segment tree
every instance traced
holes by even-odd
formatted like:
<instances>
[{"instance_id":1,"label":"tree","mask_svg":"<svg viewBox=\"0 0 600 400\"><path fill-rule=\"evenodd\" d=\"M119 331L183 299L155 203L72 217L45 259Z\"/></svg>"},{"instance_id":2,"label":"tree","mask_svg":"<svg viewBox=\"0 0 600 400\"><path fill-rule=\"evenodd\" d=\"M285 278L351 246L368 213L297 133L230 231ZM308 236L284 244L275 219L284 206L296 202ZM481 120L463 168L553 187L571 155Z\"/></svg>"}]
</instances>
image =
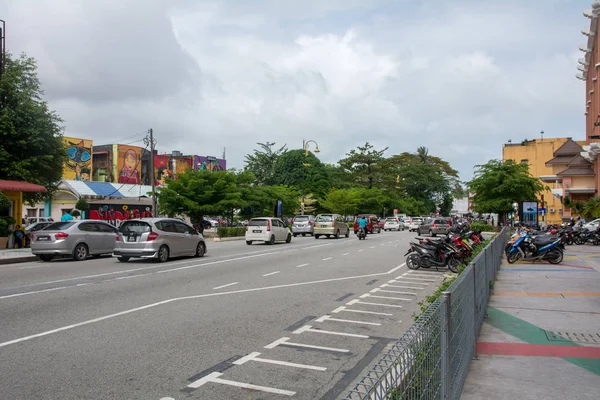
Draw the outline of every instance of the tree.
<instances>
[{"instance_id":1,"label":"tree","mask_svg":"<svg viewBox=\"0 0 600 400\"><path fill-rule=\"evenodd\" d=\"M443 216L450 216L450 215L452 211L453 203L453 199L454 199L451 193L446 193L440 206L440 214Z\"/></svg>"},{"instance_id":2,"label":"tree","mask_svg":"<svg viewBox=\"0 0 600 400\"><path fill-rule=\"evenodd\" d=\"M357 211L357 207L361 200L362 191L359 189L353 188L351 189L338 189L330 191L321 202L322 207L334 213L345 215L354 215Z\"/></svg>"},{"instance_id":3,"label":"tree","mask_svg":"<svg viewBox=\"0 0 600 400\"><path fill-rule=\"evenodd\" d=\"M537 195L545 189L544 185L536 178L529 175L529 166L524 164L516 163L512 160L508 160L504 162L500 160L490 160L487 164L476 166L475 177L469 183L469 189L475 194L472 198L473 210L479 213L498 213L501 222L505 221L505 215L513 210L513 203L517 202L530 201L537 198Z\"/></svg>"},{"instance_id":4,"label":"tree","mask_svg":"<svg viewBox=\"0 0 600 400\"><path fill-rule=\"evenodd\" d=\"M37 75L37 65L34 59L23 54L16 58L6 54L6 69L0 80L0 128L1 135L0 158L0 176L6 179L27 181L45 186L49 191L44 194L24 193L24 200L30 202L38 201L54 192L56 183L61 179L66 155L62 135L63 130L62 121L56 112L49 109L47 102L43 100L43 91Z\"/></svg>"},{"instance_id":5,"label":"tree","mask_svg":"<svg viewBox=\"0 0 600 400\"><path fill-rule=\"evenodd\" d=\"M358 146L356 150L354 149L347 153L345 158L339 161L339 165L348 173L352 176L354 182L369 189L373 188L374 184L383 181L382 175L385 164L385 159L383 156L388 147L381 150L375 150L373 145L368 142L363 146Z\"/></svg>"},{"instance_id":6,"label":"tree","mask_svg":"<svg viewBox=\"0 0 600 400\"><path fill-rule=\"evenodd\" d=\"M593 198L588 200L585 204L583 208L583 216L588 219L593 219L599 217L600 217L600 197L595 197Z\"/></svg>"},{"instance_id":7,"label":"tree","mask_svg":"<svg viewBox=\"0 0 600 400\"><path fill-rule=\"evenodd\" d=\"M255 149L253 154L245 155L245 168L253 173L256 178L256 183L259 185L269 185L274 184L273 178L275 171L275 166L279 157L286 153L287 149L285 145L274 151L272 148L276 143L257 143L261 149L257 150Z\"/></svg>"},{"instance_id":8,"label":"tree","mask_svg":"<svg viewBox=\"0 0 600 400\"><path fill-rule=\"evenodd\" d=\"M274 184L294 187L301 190L304 188L304 193L312 193L318 196L324 196L330 188L330 182L327 170L324 165L314 154L310 152L306 156L304 150L297 149L288 151L280 156L277 160L273 177Z\"/></svg>"}]
</instances>

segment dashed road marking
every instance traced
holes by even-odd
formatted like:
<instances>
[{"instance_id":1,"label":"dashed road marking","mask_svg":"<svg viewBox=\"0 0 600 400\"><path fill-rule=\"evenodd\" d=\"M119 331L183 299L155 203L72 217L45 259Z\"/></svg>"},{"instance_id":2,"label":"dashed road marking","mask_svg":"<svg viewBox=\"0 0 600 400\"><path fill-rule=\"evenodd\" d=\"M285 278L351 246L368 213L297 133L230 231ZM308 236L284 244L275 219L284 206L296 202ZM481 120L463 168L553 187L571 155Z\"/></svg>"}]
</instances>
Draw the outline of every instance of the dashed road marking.
<instances>
[{"instance_id":1,"label":"dashed road marking","mask_svg":"<svg viewBox=\"0 0 600 400\"><path fill-rule=\"evenodd\" d=\"M423 287L409 286L399 285L384 284L380 286L383 288L383 287L398 288L406 289L421 290L425 288Z\"/></svg>"},{"instance_id":2,"label":"dashed road marking","mask_svg":"<svg viewBox=\"0 0 600 400\"><path fill-rule=\"evenodd\" d=\"M379 303L374 303L361 301L358 299L354 299L356 300L351 300L350 302L346 303L346 305L363 304L367 305L371 305L387 307L399 308L403 308L402 306L398 305L385 304Z\"/></svg>"},{"instance_id":3,"label":"dashed road marking","mask_svg":"<svg viewBox=\"0 0 600 400\"><path fill-rule=\"evenodd\" d=\"M429 285L429 283L417 282L404 282L400 280L393 279L393 280L388 281L388 283L395 283L408 284L418 286L422 286L422 288L423 288Z\"/></svg>"},{"instance_id":4,"label":"dashed road marking","mask_svg":"<svg viewBox=\"0 0 600 400\"><path fill-rule=\"evenodd\" d=\"M333 321L338 322L344 322L348 323L361 324L377 326L381 326L381 323L376 323L363 321L351 320L333 318L328 315L326 315L314 320L317 322Z\"/></svg>"},{"instance_id":5,"label":"dashed road marking","mask_svg":"<svg viewBox=\"0 0 600 400\"><path fill-rule=\"evenodd\" d=\"M346 256L350 254L351 253L345 253L341 255Z\"/></svg>"},{"instance_id":6,"label":"dashed road marking","mask_svg":"<svg viewBox=\"0 0 600 400\"><path fill-rule=\"evenodd\" d=\"M364 338L366 339L370 337L366 335L365 335L349 333L329 331L325 330L317 329L312 329L312 326L308 325L306 325L302 327L293 332L295 334L300 334L304 332L320 333L325 334L341 336L353 337L358 338Z\"/></svg>"},{"instance_id":7,"label":"dashed road marking","mask_svg":"<svg viewBox=\"0 0 600 400\"><path fill-rule=\"evenodd\" d=\"M333 257L329 257L322 259L322 261L327 261L333 259Z\"/></svg>"},{"instance_id":8,"label":"dashed road marking","mask_svg":"<svg viewBox=\"0 0 600 400\"><path fill-rule=\"evenodd\" d=\"M306 264L301 264L295 267L298 268L304 267L310 265L309 263L308 263L304 263Z\"/></svg>"},{"instance_id":9,"label":"dashed road marking","mask_svg":"<svg viewBox=\"0 0 600 400\"><path fill-rule=\"evenodd\" d=\"M344 306L341 306L336 309L332 311L331 312L336 314L342 311L358 313L368 314L375 315L388 316L392 316L394 315L390 313L374 312L370 311L358 310L349 309Z\"/></svg>"},{"instance_id":10,"label":"dashed road marking","mask_svg":"<svg viewBox=\"0 0 600 400\"><path fill-rule=\"evenodd\" d=\"M328 369L324 367L315 366L311 365L294 363L283 361L263 358L259 358L261 352L253 352L233 362L233 364L238 365L242 365L249 361L253 361L272 364L277 365L287 366L296 368L313 370L318 371L325 371Z\"/></svg>"},{"instance_id":11,"label":"dashed road marking","mask_svg":"<svg viewBox=\"0 0 600 400\"><path fill-rule=\"evenodd\" d=\"M268 273L261 276L265 277L280 273L282 271L276 271L274 272Z\"/></svg>"},{"instance_id":12,"label":"dashed road marking","mask_svg":"<svg viewBox=\"0 0 600 400\"><path fill-rule=\"evenodd\" d=\"M385 244L386 243L381 243L380 246L384 246Z\"/></svg>"},{"instance_id":13,"label":"dashed road marking","mask_svg":"<svg viewBox=\"0 0 600 400\"><path fill-rule=\"evenodd\" d=\"M412 301L412 299L402 298L386 296L383 296L375 295L368 293L361 295L360 298L368 298L366 297L373 298L377 298L393 300L408 301Z\"/></svg>"},{"instance_id":14,"label":"dashed road marking","mask_svg":"<svg viewBox=\"0 0 600 400\"><path fill-rule=\"evenodd\" d=\"M427 282L434 282L438 281L436 279L420 278L405 276L397 278L398 279L409 280L413 280Z\"/></svg>"},{"instance_id":15,"label":"dashed road marking","mask_svg":"<svg viewBox=\"0 0 600 400\"><path fill-rule=\"evenodd\" d=\"M371 246L368 248L373 249L375 248L375 246Z\"/></svg>"},{"instance_id":16,"label":"dashed road marking","mask_svg":"<svg viewBox=\"0 0 600 400\"><path fill-rule=\"evenodd\" d=\"M196 389L209 382L216 383L248 389L277 394L289 396L292 396L296 394L296 392L274 388L254 385L246 383L229 380L218 378L224 374L218 372L214 372L188 385L188 387Z\"/></svg>"},{"instance_id":17,"label":"dashed road marking","mask_svg":"<svg viewBox=\"0 0 600 400\"><path fill-rule=\"evenodd\" d=\"M364 251L364 249L359 249L358 252L360 252Z\"/></svg>"},{"instance_id":18,"label":"dashed road marking","mask_svg":"<svg viewBox=\"0 0 600 400\"><path fill-rule=\"evenodd\" d=\"M213 290L216 290L231 286L238 284L240 282L235 282L227 284L221 286L215 287L214 286Z\"/></svg>"},{"instance_id":19,"label":"dashed road marking","mask_svg":"<svg viewBox=\"0 0 600 400\"><path fill-rule=\"evenodd\" d=\"M2 296L0 296L0 300L3 299L11 298L16 297L23 296L31 294L41 293L48 292L64 289L68 287L56 287L58 288L53 288L35 291L29 292L20 293Z\"/></svg>"},{"instance_id":20,"label":"dashed road marking","mask_svg":"<svg viewBox=\"0 0 600 400\"><path fill-rule=\"evenodd\" d=\"M283 337L279 339L264 347L268 349L272 349L278 346L278 345L282 345L305 348L320 350L335 352L347 353L351 351L347 349L334 348L330 347L312 345L292 342L289 342L290 337Z\"/></svg>"}]
</instances>

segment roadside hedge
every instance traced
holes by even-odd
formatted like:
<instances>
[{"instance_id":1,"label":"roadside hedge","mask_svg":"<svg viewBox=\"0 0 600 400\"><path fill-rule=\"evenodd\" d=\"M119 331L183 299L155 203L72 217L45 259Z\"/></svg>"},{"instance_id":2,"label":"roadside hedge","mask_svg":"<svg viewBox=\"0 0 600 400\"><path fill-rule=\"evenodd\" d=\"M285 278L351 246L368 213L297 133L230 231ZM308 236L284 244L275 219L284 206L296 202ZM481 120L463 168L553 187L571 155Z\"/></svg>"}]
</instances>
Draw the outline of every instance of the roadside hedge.
<instances>
[{"instance_id":1,"label":"roadside hedge","mask_svg":"<svg viewBox=\"0 0 600 400\"><path fill-rule=\"evenodd\" d=\"M246 228L244 227L219 227L217 230L217 234L219 238L232 237L238 237L245 236Z\"/></svg>"},{"instance_id":2,"label":"roadside hedge","mask_svg":"<svg viewBox=\"0 0 600 400\"><path fill-rule=\"evenodd\" d=\"M484 223L475 222L470 225L471 230L478 230L482 232L492 232L496 231L496 229L493 225L489 225Z\"/></svg>"}]
</instances>

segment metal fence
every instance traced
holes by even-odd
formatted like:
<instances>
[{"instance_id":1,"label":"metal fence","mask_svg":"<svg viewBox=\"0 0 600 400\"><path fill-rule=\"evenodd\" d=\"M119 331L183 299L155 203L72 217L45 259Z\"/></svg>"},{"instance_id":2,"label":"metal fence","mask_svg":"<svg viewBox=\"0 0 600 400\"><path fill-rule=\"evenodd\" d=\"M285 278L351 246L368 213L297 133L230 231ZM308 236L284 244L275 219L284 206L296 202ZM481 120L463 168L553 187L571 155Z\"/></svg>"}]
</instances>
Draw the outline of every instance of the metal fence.
<instances>
[{"instance_id":1,"label":"metal fence","mask_svg":"<svg viewBox=\"0 0 600 400\"><path fill-rule=\"evenodd\" d=\"M475 356L475 345L485 314L491 288L501 263L501 258L510 232L505 227L465 269L446 291L425 310L416 321L369 372L346 396L345 400L370 400L459 399L468 371L471 359Z\"/></svg>"}]
</instances>

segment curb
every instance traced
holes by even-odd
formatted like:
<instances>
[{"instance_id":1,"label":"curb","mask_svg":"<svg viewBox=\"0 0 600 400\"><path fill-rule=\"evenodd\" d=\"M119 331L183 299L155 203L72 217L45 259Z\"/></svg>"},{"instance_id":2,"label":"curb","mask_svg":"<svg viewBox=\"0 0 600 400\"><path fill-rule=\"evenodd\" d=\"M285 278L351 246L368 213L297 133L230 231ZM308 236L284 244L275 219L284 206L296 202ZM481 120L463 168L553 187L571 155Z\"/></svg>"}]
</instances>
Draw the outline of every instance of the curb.
<instances>
[{"instance_id":1,"label":"curb","mask_svg":"<svg viewBox=\"0 0 600 400\"><path fill-rule=\"evenodd\" d=\"M22 263L33 261L37 261L39 257L35 256L28 256L24 257L19 257L3 259L0 259L0 265L5 265L9 264Z\"/></svg>"},{"instance_id":2,"label":"curb","mask_svg":"<svg viewBox=\"0 0 600 400\"><path fill-rule=\"evenodd\" d=\"M227 237L223 238L215 237L213 239L214 242L221 242L232 241L245 240L245 237L243 236L239 236L241 237Z\"/></svg>"}]
</instances>

